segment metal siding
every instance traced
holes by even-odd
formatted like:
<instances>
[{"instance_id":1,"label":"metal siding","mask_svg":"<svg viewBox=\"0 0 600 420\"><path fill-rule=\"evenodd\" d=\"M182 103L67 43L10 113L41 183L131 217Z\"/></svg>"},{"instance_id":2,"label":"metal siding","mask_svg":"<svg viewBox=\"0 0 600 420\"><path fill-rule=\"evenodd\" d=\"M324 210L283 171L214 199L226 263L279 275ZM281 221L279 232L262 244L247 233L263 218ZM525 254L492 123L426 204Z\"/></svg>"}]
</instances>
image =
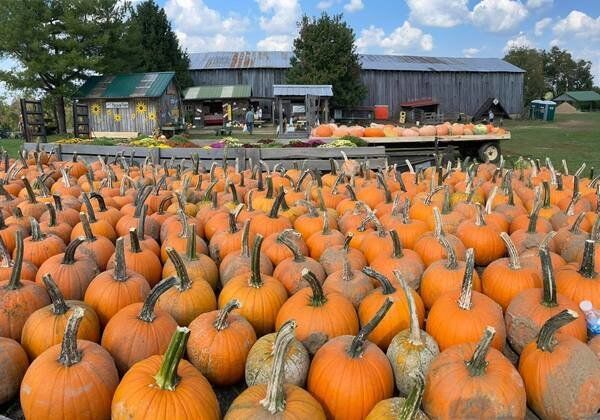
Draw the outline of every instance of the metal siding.
<instances>
[{"instance_id":1,"label":"metal siding","mask_svg":"<svg viewBox=\"0 0 600 420\"><path fill-rule=\"evenodd\" d=\"M285 83L285 70L273 68L274 69L234 69L212 70L193 70L190 72L194 85L250 85L252 90L252 96L255 97L273 98L273 85Z\"/></svg>"},{"instance_id":2,"label":"metal siding","mask_svg":"<svg viewBox=\"0 0 600 420\"><path fill-rule=\"evenodd\" d=\"M252 94L252 90L250 85L230 85L216 86L207 85L203 86L195 86L187 89L184 94L184 100L199 100L208 99L231 98L249 98Z\"/></svg>"},{"instance_id":3,"label":"metal siding","mask_svg":"<svg viewBox=\"0 0 600 420\"><path fill-rule=\"evenodd\" d=\"M325 97L329 97L333 96L332 87L331 85L273 85L273 92L274 96L300 96L311 95Z\"/></svg>"},{"instance_id":4,"label":"metal siding","mask_svg":"<svg viewBox=\"0 0 600 420\"><path fill-rule=\"evenodd\" d=\"M275 51L271 52L265 51L243 51L241 52L217 52L195 53L190 53L190 70L197 70L232 69L239 68L289 68L292 52L283 52Z\"/></svg>"}]
</instances>

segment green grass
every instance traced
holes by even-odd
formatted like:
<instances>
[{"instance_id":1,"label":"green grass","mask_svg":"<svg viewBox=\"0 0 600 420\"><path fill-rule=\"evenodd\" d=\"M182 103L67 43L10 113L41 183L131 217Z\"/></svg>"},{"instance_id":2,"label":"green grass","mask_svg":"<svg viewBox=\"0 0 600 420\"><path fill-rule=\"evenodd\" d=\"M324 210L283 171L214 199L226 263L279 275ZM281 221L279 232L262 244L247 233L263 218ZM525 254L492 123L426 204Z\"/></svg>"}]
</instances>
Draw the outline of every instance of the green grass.
<instances>
[{"instance_id":1,"label":"green grass","mask_svg":"<svg viewBox=\"0 0 600 420\"><path fill-rule=\"evenodd\" d=\"M600 111L595 113L557 114L554 122L533 121L525 120L505 122L505 127L511 131L511 140L502 143L503 154L508 160L513 160L520 156L544 159L548 157L552 160L556 168L562 168L561 160L565 158L572 173L584 162L590 167L600 168Z\"/></svg>"}]
</instances>

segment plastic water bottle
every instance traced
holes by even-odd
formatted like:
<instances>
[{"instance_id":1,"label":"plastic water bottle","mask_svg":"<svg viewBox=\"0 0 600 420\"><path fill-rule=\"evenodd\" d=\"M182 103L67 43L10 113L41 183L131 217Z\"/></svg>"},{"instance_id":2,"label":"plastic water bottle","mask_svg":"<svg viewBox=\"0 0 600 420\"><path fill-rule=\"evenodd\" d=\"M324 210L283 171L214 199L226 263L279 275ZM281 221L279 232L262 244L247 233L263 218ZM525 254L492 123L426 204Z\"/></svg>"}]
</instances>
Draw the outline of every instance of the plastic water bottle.
<instances>
[{"instance_id":1,"label":"plastic water bottle","mask_svg":"<svg viewBox=\"0 0 600 420\"><path fill-rule=\"evenodd\" d=\"M584 312L587 322L587 326L588 332L590 336L599 335L600 333L600 310L594 309L592 304L589 300L585 300L580 302L579 307Z\"/></svg>"}]
</instances>

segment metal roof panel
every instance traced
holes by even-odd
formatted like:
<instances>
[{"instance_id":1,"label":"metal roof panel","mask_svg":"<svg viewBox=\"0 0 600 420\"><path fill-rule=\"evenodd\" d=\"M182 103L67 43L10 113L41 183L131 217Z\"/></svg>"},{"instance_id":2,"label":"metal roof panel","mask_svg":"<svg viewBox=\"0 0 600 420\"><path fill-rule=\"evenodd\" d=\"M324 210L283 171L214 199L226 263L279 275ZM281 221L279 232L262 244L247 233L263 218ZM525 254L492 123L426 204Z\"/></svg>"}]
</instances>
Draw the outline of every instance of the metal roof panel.
<instances>
[{"instance_id":1,"label":"metal roof panel","mask_svg":"<svg viewBox=\"0 0 600 420\"><path fill-rule=\"evenodd\" d=\"M157 97L162 95L175 75L175 72L151 72L149 73L140 73L94 76L87 80L80 88L76 96L79 98L117 98L140 97Z\"/></svg>"},{"instance_id":2,"label":"metal roof panel","mask_svg":"<svg viewBox=\"0 0 600 420\"><path fill-rule=\"evenodd\" d=\"M196 100L230 98L230 99L237 98L247 98L251 97L251 85L220 85L216 86L204 85L202 86L195 86L187 89L184 94L184 100Z\"/></svg>"},{"instance_id":3,"label":"metal roof panel","mask_svg":"<svg viewBox=\"0 0 600 420\"><path fill-rule=\"evenodd\" d=\"M329 97L333 96L332 85L273 85L273 92L274 96L299 96L312 95L324 97Z\"/></svg>"}]
</instances>

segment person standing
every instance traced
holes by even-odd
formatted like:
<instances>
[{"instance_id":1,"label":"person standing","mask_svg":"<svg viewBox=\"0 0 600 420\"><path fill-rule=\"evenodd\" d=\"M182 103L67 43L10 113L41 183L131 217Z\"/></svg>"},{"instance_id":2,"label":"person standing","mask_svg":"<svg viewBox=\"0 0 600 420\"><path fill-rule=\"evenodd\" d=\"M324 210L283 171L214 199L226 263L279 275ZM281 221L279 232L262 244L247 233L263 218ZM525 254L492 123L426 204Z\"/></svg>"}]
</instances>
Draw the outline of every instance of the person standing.
<instances>
[{"instance_id":1,"label":"person standing","mask_svg":"<svg viewBox=\"0 0 600 420\"><path fill-rule=\"evenodd\" d=\"M255 116L254 112L253 107L250 107L246 114L245 119L247 129L249 134L252 134L253 130L254 120Z\"/></svg>"},{"instance_id":2,"label":"person standing","mask_svg":"<svg viewBox=\"0 0 600 420\"><path fill-rule=\"evenodd\" d=\"M492 109L490 107L488 114L488 121L491 125L494 121L494 117L495 117Z\"/></svg>"}]
</instances>

